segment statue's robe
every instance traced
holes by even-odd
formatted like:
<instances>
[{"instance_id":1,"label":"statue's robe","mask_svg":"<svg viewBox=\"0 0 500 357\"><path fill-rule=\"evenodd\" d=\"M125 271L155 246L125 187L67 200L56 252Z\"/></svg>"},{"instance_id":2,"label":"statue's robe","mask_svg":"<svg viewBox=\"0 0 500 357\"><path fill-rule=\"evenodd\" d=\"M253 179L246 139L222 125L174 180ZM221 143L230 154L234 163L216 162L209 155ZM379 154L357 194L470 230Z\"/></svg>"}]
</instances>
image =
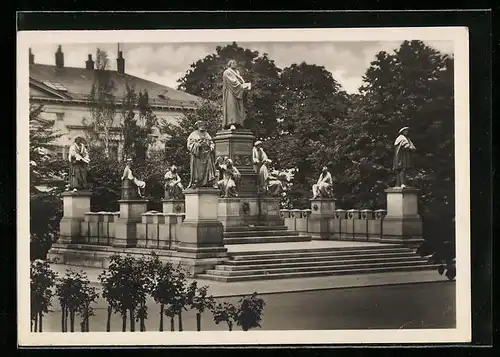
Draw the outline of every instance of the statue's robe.
<instances>
[{"instance_id":1,"label":"statue's robe","mask_svg":"<svg viewBox=\"0 0 500 357\"><path fill-rule=\"evenodd\" d=\"M188 188L205 187L213 187L216 176L215 162L214 143L210 135L205 131L196 130L190 134L187 140L187 148L191 156L190 165L190 180Z\"/></svg>"},{"instance_id":2,"label":"statue's robe","mask_svg":"<svg viewBox=\"0 0 500 357\"><path fill-rule=\"evenodd\" d=\"M87 168L89 160L89 156L87 150L83 144L79 145L75 143L70 146L68 158L70 163L69 182L69 187L72 189L84 189L88 187L87 178Z\"/></svg>"},{"instance_id":3,"label":"statue's robe","mask_svg":"<svg viewBox=\"0 0 500 357\"><path fill-rule=\"evenodd\" d=\"M395 149L394 153L393 166L393 170L399 171L400 170L404 170L411 167L411 156L410 152L416 149L415 147L409 138L403 135L399 135L395 141L394 144Z\"/></svg>"},{"instance_id":4,"label":"statue's robe","mask_svg":"<svg viewBox=\"0 0 500 357\"><path fill-rule=\"evenodd\" d=\"M220 191L222 197L238 197L237 188L237 184L241 177L239 170L234 166L229 166L225 164L221 164L223 165L219 165L219 169L222 174L222 178L218 181L217 185Z\"/></svg>"},{"instance_id":5,"label":"statue's robe","mask_svg":"<svg viewBox=\"0 0 500 357\"><path fill-rule=\"evenodd\" d=\"M327 170L326 172L322 172L316 184L314 184L312 188L313 192L313 198L321 197L325 198L329 197L333 197L333 193L332 186L333 180L331 175Z\"/></svg>"},{"instance_id":6,"label":"statue's robe","mask_svg":"<svg viewBox=\"0 0 500 357\"><path fill-rule=\"evenodd\" d=\"M184 188L181 182L181 179L178 173L173 173L172 171L168 170L164 176L165 180L165 199L178 199L182 198Z\"/></svg>"},{"instance_id":7,"label":"statue's robe","mask_svg":"<svg viewBox=\"0 0 500 357\"><path fill-rule=\"evenodd\" d=\"M254 171L255 173L259 174L260 170L260 166L261 167L263 162L268 159L268 158L264 150L261 148L254 147L252 150L252 159Z\"/></svg>"},{"instance_id":8,"label":"statue's robe","mask_svg":"<svg viewBox=\"0 0 500 357\"><path fill-rule=\"evenodd\" d=\"M223 73L223 128L227 127L231 125L242 126L246 116L244 105L244 94L245 90L243 87L244 81L236 69L227 68Z\"/></svg>"}]
</instances>

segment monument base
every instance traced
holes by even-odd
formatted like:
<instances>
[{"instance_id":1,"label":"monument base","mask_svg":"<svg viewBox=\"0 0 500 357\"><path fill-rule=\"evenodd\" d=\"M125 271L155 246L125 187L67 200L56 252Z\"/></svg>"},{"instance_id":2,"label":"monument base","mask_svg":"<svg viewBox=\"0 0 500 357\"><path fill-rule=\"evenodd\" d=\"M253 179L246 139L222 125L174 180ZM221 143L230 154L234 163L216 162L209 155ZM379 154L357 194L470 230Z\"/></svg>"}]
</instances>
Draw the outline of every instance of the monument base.
<instances>
[{"instance_id":1,"label":"monument base","mask_svg":"<svg viewBox=\"0 0 500 357\"><path fill-rule=\"evenodd\" d=\"M334 198L314 198L310 200L311 204L311 216L309 217L308 228L308 232L313 240L325 240L330 239L333 235L333 219L335 215L336 201Z\"/></svg>"},{"instance_id":2,"label":"monument base","mask_svg":"<svg viewBox=\"0 0 500 357\"><path fill-rule=\"evenodd\" d=\"M184 213L185 211L185 200L183 199L164 199L166 200L162 200L162 202L163 210L162 208L163 213Z\"/></svg>"},{"instance_id":3,"label":"monument base","mask_svg":"<svg viewBox=\"0 0 500 357\"><path fill-rule=\"evenodd\" d=\"M239 198L219 198L218 205L218 220L222 223L224 227L231 227L243 225L243 208Z\"/></svg>"},{"instance_id":4,"label":"monument base","mask_svg":"<svg viewBox=\"0 0 500 357\"><path fill-rule=\"evenodd\" d=\"M280 198L274 197L260 197L259 200L260 204L259 225L266 226L273 226L284 225L284 220L280 214Z\"/></svg>"},{"instance_id":5,"label":"monument base","mask_svg":"<svg viewBox=\"0 0 500 357\"><path fill-rule=\"evenodd\" d=\"M60 234L58 240L61 243L81 242L83 240L81 232L81 225L84 220L85 213L90 212L90 201L92 193L86 189L81 191L69 191L62 193L63 203L63 216L60 222Z\"/></svg>"},{"instance_id":6,"label":"monument base","mask_svg":"<svg viewBox=\"0 0 500 357\"><path fill-rule=\"evenodd\" d=\"M385 190L387 197L387 214L383 220L382 231L382 238L379 243L391 243L402 244L413 247L419 245L424 241L423 236L423 227L421 218L418 213L418 201L419 189L410 187L393 187Z\"/></svg>"},{"instance_id":7,"label":"monument base","mask_svg":"<svg viewBox=\"0 0 500 357\"><path fill-rule=\"evenodd\" d=\"M112 245L115 247L120 247L127 248L136 246L137 242L137 223L140 223L142 219L142 214L146 212L147 208L147 200L137 199L131 200L119 200L120 210L120 216L115 222L115 236Z\"/></svg>"}]
</instances>

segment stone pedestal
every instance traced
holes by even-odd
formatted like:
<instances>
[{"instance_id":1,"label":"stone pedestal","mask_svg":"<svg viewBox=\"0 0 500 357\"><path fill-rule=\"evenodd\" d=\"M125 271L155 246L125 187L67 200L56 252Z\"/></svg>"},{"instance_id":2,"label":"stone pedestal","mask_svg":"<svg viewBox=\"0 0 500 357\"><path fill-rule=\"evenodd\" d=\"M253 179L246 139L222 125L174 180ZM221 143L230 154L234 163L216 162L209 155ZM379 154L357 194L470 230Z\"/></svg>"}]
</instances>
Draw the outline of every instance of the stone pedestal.
<instances>
[{"instance_id":1,"label":"stone pedestal","mask_svg":"<svg viewBox=\"0 0 500 357\"><path fill-rule=\"evenodd\" d=\"M218 203L218 220L222 223L224 227L230 227L239 226L243 224L243 208L239 198L219 198Z\"/></svg>"},{"instance_id":2,"label":"stone pedestal","mask_svg":"<svg viewBox=\"0 0 500 357\"><path fill-rule=\"evenodd\" d=\"M63 216L60 222L60 233L58 243L79 243L84 240L81 234L81 225L84 220L85 213L90 212L90 205L91 191L78 191L76 192L65 192L62 194L63 200Z\"/></svg>"},{"instance_id":3,"label":"stone pedestal","mask_svg":"<svg viewBox=\"0 0 500 357\"><path fill-rule=\"evenodd\" d=\"M269 226L280 225L284 225L284 220L280 214L280 198L272 197L263 197L265 196L259 198L260 206L259 225Z\"/></svg>"},{"instance_id":4,"label":"stone pedestal","mask_svg":"<svg viewBox=\"0 0 500 357\"><path fill-rule=\"evenodd\" d=\"M317 240L325 240L333 237L333 220L335 216L335 198L316 198L311 200L311 213L308 224L308 233L310 233L312 239Z\"/></svg>"},{"instance_id":5,"label":"stone pedestal","mask_svg":"<svg viewBox=\"0 0 500 357\"><path fill-rule=\"evenodd\" d=\"M175 214L184 213L185 211L185 200L183 199L163 199L162 202L163 209L163 213L177 213Z\"/></svg>"},{"instance_id":6,"label":"stone pedestal","mask_svg":"<svg viewBox=\"0 0 500 357\"><path fill-rule=\"evenodd\" d=\"M137 232L136 225L141 222L143 213L147 212L147 200L139 199L119 200L120 211L120 215L118 219L115 223L115 236L113 239L113 246L118 247L135 247L137 240Z\"/></svg>"},{"instance_id":7,"label":"stone pedestal","mask_svg":"<svg viewBox=\"0 0 500 357\"><path fill-rule=\"evenodd\" d=\"M194 189L186 189L185 194L186 212L185 219L180 226L180 231L178 237L178 243L176 248L179 257L186 258L182 264L192 273L199 273L211 268L215 265L213 258L219 258L227 256L227 250L224 246L223 241L223 226L218 217L218 207L219 193L217 189L206 187L201 187Z\"/></svg>"},{"instance_id":8,"label":"stone pedestal","mask_svg":"<svg viewBox=\"0 0 500 357\"><path fill-rule=\"evenodd\" d=\"M234 130L222 130L217 133L214 139L216 157L221 156L221 157L228 156L241 174L241 179L238 188L239 196L240 198L249 197L255 197L257 193L257 174L254 172L252 162L252 151L255 137L249 129L238 129Z\"/></svg>"},{"instance_id":9,"label":"stone pedestal","mask_svg":"<svg viewBox=\"0 0 500 357\"><path fill-rule=\"evenodd\" d=\"M423 242L422 231L423 233L422 220L418 213L418 209L419 189L408 187L403 188L399 187L385 189L387 197L387 214L383 220L382 227L382 236L381 243L397 243L412 246L417 246Z\"/></svg>"}]
</instances>

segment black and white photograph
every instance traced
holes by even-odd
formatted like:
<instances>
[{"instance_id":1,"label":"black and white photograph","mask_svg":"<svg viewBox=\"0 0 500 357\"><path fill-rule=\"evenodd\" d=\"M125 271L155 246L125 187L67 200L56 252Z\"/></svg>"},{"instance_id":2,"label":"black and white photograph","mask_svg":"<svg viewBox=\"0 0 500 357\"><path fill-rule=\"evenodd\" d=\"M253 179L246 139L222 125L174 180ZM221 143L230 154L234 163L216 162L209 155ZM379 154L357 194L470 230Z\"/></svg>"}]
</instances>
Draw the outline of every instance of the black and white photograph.
<instances>
[{"instance_id":1,"label":"black and white photograph","mask_svg":"<svg viewBox=\"0 0 500 357\"><path fill-rule=\"evenodd\" d=\"M466 28L432 27L424 28L387 28L89 31L19 31L17 48L18 104L17 132L18 138L18 344L29 346L281 344L336 343L340 344L469 342L471 338L469 183L469 92L468 34Z\"/></svg>"}]
</instances>

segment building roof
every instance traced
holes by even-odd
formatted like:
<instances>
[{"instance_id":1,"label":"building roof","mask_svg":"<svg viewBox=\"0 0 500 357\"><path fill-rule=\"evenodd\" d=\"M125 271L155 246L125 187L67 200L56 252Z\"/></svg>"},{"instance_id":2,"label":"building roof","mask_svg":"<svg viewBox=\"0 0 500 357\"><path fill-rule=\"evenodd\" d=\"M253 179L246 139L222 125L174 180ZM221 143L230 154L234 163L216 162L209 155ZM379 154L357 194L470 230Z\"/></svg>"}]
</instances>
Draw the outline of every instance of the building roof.
<instances>
[{"instance_id":1,"label":"building roof","mask_svg":"<svg viewBox=\"0 0 500 357\"><path fill-rule=\"evenodd\" d=\"M36 94L31 95L36 98L45 99L55 98L65 101L71 100L82 101L86 101L90 93L94 79L94 70L85 68L65 67L59 68L53 65L39 64L30 64L29 74L30 80L30 85L37 88ZM135 88L137 92L146 90L148 92L150 104L156 106L194 108L196 104L201 98L176 89L172 88L125 73L123 74L116 71L109 71L111 78L115 85L115 96L120 102L126 90L126 83Z\"/></svg>"}]
</instances>

